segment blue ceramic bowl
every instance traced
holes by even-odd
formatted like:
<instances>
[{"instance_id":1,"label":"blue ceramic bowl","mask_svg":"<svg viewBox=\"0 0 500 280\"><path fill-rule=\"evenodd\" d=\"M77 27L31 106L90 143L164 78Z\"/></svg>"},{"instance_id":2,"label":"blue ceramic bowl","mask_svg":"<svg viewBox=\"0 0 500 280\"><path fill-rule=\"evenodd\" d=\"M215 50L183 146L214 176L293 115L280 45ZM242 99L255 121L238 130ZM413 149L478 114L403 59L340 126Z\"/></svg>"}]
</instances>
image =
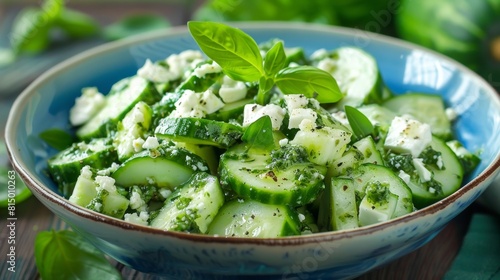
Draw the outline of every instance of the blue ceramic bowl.
<instances>
[{"instance_id":1,"label":"blue ceramic bowl","mask_svg":"<svg viewBox=\"0 0 500 280\"><path fill-rule=\"evenodd\" d=\"M121 262L140 271L180 278L190 277L207 279L228 276L258 275L283 278L306 276L310 279L323 278L352 278L413 251L432 239L446 224L480 196L500 170L500 98L486 82L468 69L438 54L398 40L356 30L324 26L289 23L241 23L237 25L260 42L277 37L283 39L288 47L301 46L309 53L319 48L331 49L347 45L363 48L377 59L383 78L390 89L397 93L408 91L434 92L442 95L447 103L460 114L454 126L457 136L471 151L482 150L482 161L460 190L440 202L400 218L379 224L358 229L276 239L258 239L226 238L164 231L132 224L96 213L70 203L58 194L55 185L45 172L47 158L56 153L40 140L39 133L50 128L68 129L68 112L83 86L96 86L105 93L113 83L124 77L135 74L148 58L154 61L184 50L198 48L185 28L180 27L112 43L90 50L62 63L41 76L21 94L13 106L6 128L6 142L13 165L40 201L104 252Z\"/></svg>"}]
</instances>

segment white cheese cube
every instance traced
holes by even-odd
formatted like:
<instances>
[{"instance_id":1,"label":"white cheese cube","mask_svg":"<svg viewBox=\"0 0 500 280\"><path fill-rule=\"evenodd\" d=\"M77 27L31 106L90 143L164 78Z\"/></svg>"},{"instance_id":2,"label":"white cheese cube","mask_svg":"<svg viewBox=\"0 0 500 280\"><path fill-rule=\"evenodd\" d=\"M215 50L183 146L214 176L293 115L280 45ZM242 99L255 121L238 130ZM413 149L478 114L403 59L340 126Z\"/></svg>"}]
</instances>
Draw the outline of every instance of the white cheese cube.
<instances>
[{"instance_id":1,"label":"white cheese cube","mask_svg":"<svg viewBox=\"0 0 500 280\"><path fill-rule=\"evenodd\" d=\"M291 110L291 111L289 115L289 121L288 128L290 129L295 128L299 128L300 125L303 120L307 119L314 123L316 122L317 117L317 113L312 110L313 109L305 108L298 108Z\"/></svg>"},{"instance_id":2,"label":"white cheese cube","mask_svg":"<svg viewBox=\"0 0 500 280\"><path fill-rule=\"evenodd\" d=\"M225 104L214 94L213 94L211 90L208 90L201 94L199 102L198 102L201 107L200 109L206 113L204 114L210 114L215 112L222 108Z\"/></svg>"},{"instance_id":3,"label":"white cheese cube","mask_svg":"<svg viewBox=\"0 0 500 280\"><path fill-rule=\"evenodd\" d=\"M75 104L70 110L70 114L69 118L72 125L77 126L81 125L85 123L96 114L98 113L101 108L105 106L106 100L104 95L98 92L97 88L93 87L82 89L82 95L75 99Z\"/></svg>"},{"instance_id":4,"label":"white cheese cube","mask_svg":"<svg viewBox=\"0 0 500 280\"><path fill-rule=\"evenodd\" d=\"M153 136L149 136L144 143L143 142L142 148L147 149L149 150L158 148L160 144L159 143L157 138Z\"/></svg>"},{"instance_id":5,"label":"white cheese cube","mask_svg":"<svg viewBox=\"0 0 500 280\"><path fill-rule=\"evenodd\" d=\"M416 158L430 143L432 139L431 127L428 124L422 123L407 116L397 117L392 120L384 145L386 149L389 149L399 153L410 153Z\"/></svg>"},{"instance_id":6,"label":"white cheese cube","mask_svg":"<svg viewBox=\"0 0 500 280\"><path fill-rule=\"evenodd\" d=\"M106 190L111 193L115 193L116 192L115 179L111 178L113 177L105 176L97 176L95 177L95 181L98 185L98 189L99 188Z\"/></svg>"},{"instance_id":7,"label":"white cheese cube","mask_svg":"<svg viewBox=\"0 0 500 280\"><path fill-rule=\"evenodd\" d=\"M258 104L247 104L244 108L244 113L243 126L247 126L264 116L269 116L271 120L273 130L279 130L282 124L285 114L285 110L279 106L274 104L269 104L265 106L262 106Z\"/></svg>"},{"instance_id":8,"label":"white cheese cube","mask_svg":"<svg viewBox=\"0 0 500 280\"><path fill-rule=\"evenodd\" d=\"M432 178L432 172L428 170L425 166L423 162L423 159L419 158L413 158L412 161L415 168L422 182L427 182L431 180Z\"/></svg>"},{"instance_id":9,"label":"white cheese cube","mask_svg":"<svg viewBox=\"0 0 500 280\"><path fill-rule=\"evenodd\" d=\"M291 111L294 109L300 108L304 108L308 105L309 101L309 100L305 95L301 94L290 94L284 96L285 102L289 111Z\"/></svg>"},{"instance_id":10,"label":"white cheese cube","mask_svg":"<svg viewBox=\"0 0 500 280\"><path fill-rule=\"evenodd\" d=\"M402 170L400 170L398 175L406 184L410 183L410 179L411 179L410 175L405 172Z\"/></svg>"},{"instance_id":11,"label":"white cheese cube","mask_svg":"<svg viewBox=\"0 0 500 280\"><path fill-rule=\"evenodd\" d=\"M194 75L199 78L204 78L205 76L206 75L212 73L218 73L222 72L222 68L214 61L212 63L208 64L206 63L199 66L194 69L193 72Z\"/></svg>"},{"instance_id":12,"label":"white cheese cube","mask_svg":"<svg viewBox=\"0 0 500 280\"><path fill-rule=\"evenodd\" d=\"M223 82L219 91L219 95L225 103L229 103L241 100L245 98L248 90L244 82L238 81L236 81L227 76L223 76Z\"/></svg>"}]
</instances>

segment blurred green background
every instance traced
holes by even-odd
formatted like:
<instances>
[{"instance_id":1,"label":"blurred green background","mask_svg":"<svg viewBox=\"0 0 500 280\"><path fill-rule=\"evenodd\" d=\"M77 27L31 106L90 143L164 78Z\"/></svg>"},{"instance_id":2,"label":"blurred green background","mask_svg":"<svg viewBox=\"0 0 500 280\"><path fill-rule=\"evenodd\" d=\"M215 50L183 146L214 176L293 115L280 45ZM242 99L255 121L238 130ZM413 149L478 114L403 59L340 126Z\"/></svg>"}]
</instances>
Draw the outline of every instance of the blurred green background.
<instances>
[{"instance_id":1,"label":"blurred green background","mask_svg":"<svg viewBox=\"0 0 500 280\"><path fill-rule=\"evenodd\" d=\"M298 1L288 0L146 0L142 1L126 0L4 0L0 4L0 97L18 94L30 81L51 66L64 59L93 46L147 31L185 24L188 20L235 21L296 21L356 28L357 31L379 33L416 43L444 54L460 62L481 75L494 87L500 89L500 0L307 0Z\"/></svg>"}]
</instances>

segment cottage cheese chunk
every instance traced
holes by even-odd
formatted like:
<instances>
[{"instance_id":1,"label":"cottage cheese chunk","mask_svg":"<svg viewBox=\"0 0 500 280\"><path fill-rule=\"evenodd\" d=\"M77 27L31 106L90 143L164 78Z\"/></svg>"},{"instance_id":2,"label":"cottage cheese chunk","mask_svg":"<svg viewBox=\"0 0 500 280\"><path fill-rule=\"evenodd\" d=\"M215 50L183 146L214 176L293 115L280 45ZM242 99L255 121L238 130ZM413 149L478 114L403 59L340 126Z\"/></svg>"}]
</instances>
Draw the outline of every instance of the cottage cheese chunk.
<instances>
[{"instance_id":1,"label":"cottage cheese chunk","mask_svg":"<svg viewBox=\"0 0 500 280\"><path fill-rule=\"evenodd\" d=\"M72 125L77 126L84 124L100 111L101 108L105 106L106 100L104 95L98 92L97 88L93 87L82 89L82 95L75 100L75 104L70 110L70 114L69 118Z\"/></svg>"},{"instance_id":2,"label":"cottage cheese chunk","mask_svg":"<svg viewBox=\"0 0 500 280\"><path fill-rule=\"evenodd\" d=\"M413 157L417 157L431 142L432 138L431 128L428 124L422 123L407 116L403 116L401 117L395 117L392 121L384 144L385 148L401 153L411 153Z\"/></svg>"}]
</instances>

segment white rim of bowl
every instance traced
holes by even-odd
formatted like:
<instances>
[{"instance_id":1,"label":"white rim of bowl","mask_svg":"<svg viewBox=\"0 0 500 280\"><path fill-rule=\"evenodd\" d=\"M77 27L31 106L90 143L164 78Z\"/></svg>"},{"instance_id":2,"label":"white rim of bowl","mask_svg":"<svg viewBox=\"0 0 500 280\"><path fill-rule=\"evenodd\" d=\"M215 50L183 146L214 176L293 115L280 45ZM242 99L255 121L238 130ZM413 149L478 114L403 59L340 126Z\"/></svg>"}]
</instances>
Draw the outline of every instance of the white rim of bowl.
<instances>
[{"instance_id":1,"label":"white rim of bowl","mask_svg":"<svg viewBox=\"0 0 500 280\"><path fill-rule=\"evenodd\" d=\"M19 123L19 116L14 114L29 101L31 93L37 88L41 86L49 79L83 61L89 57L109 52L124 47L177 35L184 35L188 31L186 26L177 26L164 30L155 31L108 43L92 48L61 62L38 77L17 97L10 111L5 130L5 140L9 157L13 166L31 190L36 192L53 203L83 218L115 226L127 230L132 230L152 234L195 241L219 243L245 243L282 246L318 242L333 241L382 231L396 224L409 222L421 216L431 215L446 207L458 199L465 193L475 188L481 183L499 173L500 161L500 152L496 157L494 161L480 174L451 195L431 205L400 217L381 223L348 230L323 232L307 235L271 238L220 237L203 234L196 234L162 230L147 226L142 226L107 216L73 204L38 181L19 159L19 152L15 145L14 133L7 133L16 129ZM332 34L339 34L352 36L353 29L344 27L307 23L270 21L272 22L228 22L229 25L246 30L279 29L293 30L299 28L303 30L320 31ZM371 39L388 43L407 49L416 49L433 55L453 65L463 72L475 78L482 87L488 89L488 93L500 108L500 99L493 88L482 78L474 72L461 64L441 54L409 42L376 33L370 33Z\"/></svg>"}]
</instances>

